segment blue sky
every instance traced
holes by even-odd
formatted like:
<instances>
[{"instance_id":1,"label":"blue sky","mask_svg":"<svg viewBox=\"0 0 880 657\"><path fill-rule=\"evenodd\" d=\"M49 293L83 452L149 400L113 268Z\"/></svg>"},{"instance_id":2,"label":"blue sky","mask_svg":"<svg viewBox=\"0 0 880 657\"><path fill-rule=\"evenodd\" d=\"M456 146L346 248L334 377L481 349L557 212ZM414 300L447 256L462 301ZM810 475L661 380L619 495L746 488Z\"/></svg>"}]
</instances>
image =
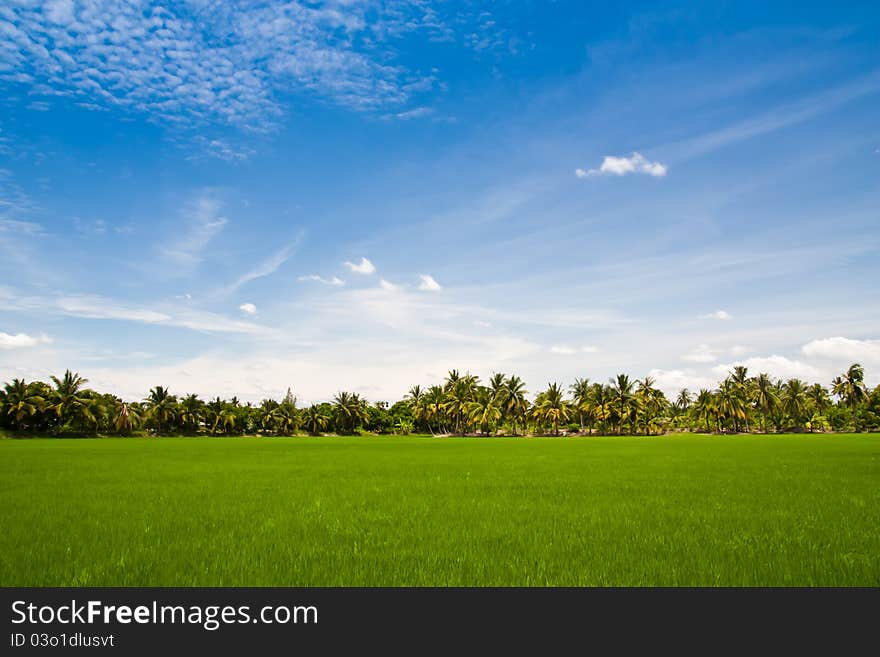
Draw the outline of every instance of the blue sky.
<instances>
[{"instance_id":1,"label":"blue sky","mask_svg":"<svg viewBox=\"0 0 880 657\"><path fill-rule=\"evenodd\" d=\"M438 383L448 369L518 373L535 393L550 381L652 375L666 392L712 385L734 365L824 383L855 359L866 365L868 383L880 383L880 110L880 12L875 3L805 3L796 10L773 3L633 3L594 8L583 2L339 2L175 3L169 10L148 2L11 1L0 7L0 377L46 377L70 367L88 377L93 387L140 399L151 386L254 400L282 396L289 385L303 402L326 399L343 387L376 399L399 399L413 383Z\"/></svg>"}]
</instances>

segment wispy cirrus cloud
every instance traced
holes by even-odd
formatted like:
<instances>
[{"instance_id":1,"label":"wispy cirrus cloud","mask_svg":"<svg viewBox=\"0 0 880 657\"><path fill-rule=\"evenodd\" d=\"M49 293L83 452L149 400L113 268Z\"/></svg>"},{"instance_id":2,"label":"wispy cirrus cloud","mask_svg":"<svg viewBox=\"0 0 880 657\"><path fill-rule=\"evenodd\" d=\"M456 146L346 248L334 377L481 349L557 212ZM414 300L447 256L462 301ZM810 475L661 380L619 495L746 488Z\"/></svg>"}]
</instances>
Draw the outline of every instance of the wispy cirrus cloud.
<instances>
[{"instance_id":1,"label":"wispy cirrus cloud","mask_svg":"<svg viewBox=\"0 0 880 657\"><path fill-rule=\"evenodd\" d=\"M226 292L231 292L254 280L268 276L276 272L296 251L304 238L304 232L300 232L292 241L282 248L271 255L252 269L242 275L224 290Z\"/></svg>"},{"instance_id":2,"label":"wispy cirrus cloud","mask_svg":"<svg viewBox=\"0 0 880 657\"><path fill-rule=\"evenodd\" d=\"M0 168L0 220L4 220L5 225L7 230L21 229L28 224L21 218L32 214L36 209L34 202L15 180L13 172L5 168ZM4 139L0 139L0 146L2 146Z\"/></svg>"},{"instance_id":3,"label":"wispy cirrus cloud","mask_svg":"<svg viewBox=\"0 0 880 657\"><path fill-rule=\"evenodd\" d=\"M678 151L677 158L686 159L696 157L721 148L795 125L809 120L866 96L880 93L880 70L874 70L861 78L821 91L759 114L744 121L733 124L702 134L679 143L668 145L667 150Z\"/></svg>"},{"instance_id":4,"label":"wispy cirrus cloud","mask_svg":"<svg viewBox=\"0 0 880 657\"><path fill-rule=\"evenodd\" d=\"M208 333L270 334L273 330L253 322L230 318L217 313L174 304L137 304L94 294L58 294L47 296L22 296L10 291L0 295L0 310L10 311L38 316L54 315L97 320L111 320L158 326L178 327Z\"/></svg>"},{"instance_id":5,"label":"wispy cirrus cloud","mask_svg":"<svg viewBox=\"0 0 880 657\"><path fill-rule=\"evenodd\" d=\"M383 119L388 119L409 120L427 117L433 114L434 110L429 107L422 106L411 109L383 115Z\"/></svg>"},{"instance_id":6,"label":"wispy cirrus cloud","mask_svg":"<svg viewBox=\"0 0 880 657\"><path fill-rule=\"evenodd\" d=\"M63 296L55 299L54 307L63 314L78 317L93 319L109 319L154 324L170 322L173 318L164 312L123 304L95 295L86 295L82 296Z\"/></svg>"},{"instance_id":7,"label":"wispy cirrus cloud","mask_svg":"<svg viewBox=\"0 0 880 657\"><path fill-rule=\"evenodd\" d=\"M44 234L45 230L41 224L34 222L0 218L0 233L6 233L32 236Z\"/></svg>"},{"instance_id":8,"label":"wispy cirrus cloud","mask_svg":"<svg viewBox=\"0 0 880 657\"><path fill-rule=\"evenodd\" d=\"M227 218L221 215L223 203L214 190L203 190L197 198L188 204L182 212L182 225L179 235L170 245L160 247L162 254L176 266L184 268L191 268L201 262L203 252L213 238L221 232L228 222Z\"/></svg>"},{"instance_id":9,"label":"wispy cirrus cloud","mask_svg":"<svg viewBox=\"0 0 880 657\"><path fill-rule=\"evenodd\" d=\"M61 314L91 319L115 320L178 327L206 333L235 333L252 334L269 333L269 329L251 322L232 319L213 312L189 308L163 308L141 307L94 295L60 297L55 304L55 308L49 307L47 311L60 310ZM248 307L253 304L243 304Z\"/></svg>"}]
</instances>

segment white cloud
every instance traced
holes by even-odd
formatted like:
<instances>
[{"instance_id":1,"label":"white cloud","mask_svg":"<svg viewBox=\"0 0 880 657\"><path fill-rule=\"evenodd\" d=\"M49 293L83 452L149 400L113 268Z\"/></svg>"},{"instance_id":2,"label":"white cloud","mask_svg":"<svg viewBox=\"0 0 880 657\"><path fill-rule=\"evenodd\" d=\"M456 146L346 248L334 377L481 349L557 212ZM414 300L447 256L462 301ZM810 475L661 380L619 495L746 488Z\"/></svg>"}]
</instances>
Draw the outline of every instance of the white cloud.
<instances>
[{"instance_id":1,"label":"white cloud","mask_svg":"<svg viewBox=\"0 0 880 657\"><path fill-rule=\"evenodd\" d=\"M682 360L697 363L708 363L715 362L723 354L736 357L745 355L753 350L749 347L741 345L735 345L728 347L713 347L706 344L699 344L681 357Z\"/></svg>"},{"instance_id":2,"label":"white cloud","mask_svg":"<svg viewBox=\"0 0 880 657\"><path fill-rule=\"evenodd\" d=\"M383 278L380 281L380 285L383 290L390 291L395 291L400 289L399 286L392 283Z\"/></svg>"},{"instance_id":3,"label":"white cloud","mask_svg":"<svg viewBox=\"0 0 880 657\"><path fill-rule=\"evenodd\" d=\"M472 325L482 328L491 328L492 326L491 322L480 320L474 320Z\"/></svg>"},{"instance_id":4,"label":"white cloud","mask_svg":"<svg viewBox=\"0 0 880 657\"><path fill-rule=\"evenodd\" d=\"M239 306L239 308L241 311L249 315L253 315L257 313L257 309L255 305L251 303L245 303Z\"/></svg>"},{"instance_id":5,"label":"white cloud","mask_svg":"<svg viewBox=\"0 0 880 657\"><path fill-rule=\"evenodd\" d=\"M720 378L724 378L732 371L735 366L741 365L747 367L752 374L764 372L769 374L773 377L781 379L796 378L804 379L808 382L822 382L827 384L828 373L810 364L777 355L773 355L765 357L754 357L725 364L719 364L711 369Z\"/></svg>"},{"instance_id":6,"label":"white cloud","mask_svg":"<svg viewBox=\"0 0 880 657\"><path fill-rule=\"evenodd\" d=\"M880 363L880 340L865 340L851 339L841 336L814 340L804 345L801 350L804 355L808 356L849 362L872 363Z\"/></svg>"},{"instance_id":7,"label":"white cloud","mask_svg":"<svg viewBox=\"0 0 880 657\"><path fill-rule=\"evenodd\" d=\"M700 344L688 353L682 356L682 360L697 363L705 363L714 362L717 358L717 350L711 348L705 344Z\"/></svg>"},{"instance_id":8,"label":"white cloud","mask_svg":"<svg viewBox=\"0 0 880 657\"><path fill-rule=\"evenodd\" d=\"M36 336L32 336L24 333L10 334L4 332L0 332L0 349L7 350L32 347L42 344L52 343L52 339L43 334Z\"/></svg>"},{"instance_id":9,"label":"white cloud","mask_svg":"<svg viewBox=\"0 0 880 657\"><path fill-rule=\"evenodd\" d=\"M315 274L310 275L306 275L298 277L298 281L303 282L312 281L331 286L341 286L345 284L345 281L336 276L332 276L331 278L326 278Z\"/></svg>"},{"instance_id":10,"label":"white cloud","mask_svg":"<svg viewBox=\"0 0 880 657\"><path fill-rule=\"evenodd\" d=\"M598 348L591 345L576 346L562 345L555 345L550 347L550 352L553 353L563 355L571 355L581 353L594 353L598 352Z\"/></svg>"},{"instance_id":11,"label":"white cloud","mask_svg":"<svg viewBox=\"0 0 880 657\"><path fill-rule=\"evenodd\" d=\"M344 263L353 273L364 274L370 274L375 273L376 269L372 262L365 257L362 257L359 263L355 263L348 261Z\"/></svg>"},{"instance_id":12,"label":"white cloud","mask_svg":"<svg viewBox=\"0 0 880 657\"><path fill-rule=\"evenodd\" d=\"M50 0L45 7L47 18L52 22L65 25L72 23L74 20L74 8L72 0Z\"/></svg>"},{"instance_id":13,"label":"white cloud","mask_svg":"<svg viewBox=\"0 0 880 657\"><path fill-rule=\"evenodd\" d=\"M713 312L705 314L699 316L700 319L706 319L721 320L723 321L732 319L732 315L724 310L718 310Z\"/></svg>"},{"instance_id":14,"label":"white cloud","mask_svg":"<svg viewBox=\"0 0 880 657\"><path fill-rule=\"evenodd\" d=\"M663 177L668 173L668 168L665 164L650 161L640 153L634 151L630 157L605 156L599 168L587 170L581 168L575 169L575 175L580 178L596 175L611 175L622 176L634 173L640 173L655 177Z\"/></svg>"},{"instance_id":15,"label":"white cloud","mask_svg":"<svg viewBox=\"0 0 880 657\"><path fill-rule=\"evenodd\" d=\"M419 290L426 291L441 291L442 287L432 276L425 274L420 274L419 277L421 281L418 287Z\"/></svg>"},{"instance_id":16,"label":"white cloud","mask_svg":"<svg viewBox=\"0 0 880 657\"><path fill-rule=\"evenodd\" d=\"M717 379L699 373L692 369L679 370L681 369L666 370L654 368L649 371L647 375L655 380L655 386L664 392L668 397L672 397L683 388L688 388L692 393L702 388L711 389L717 387Z\"/></svg>"}]
</instances>

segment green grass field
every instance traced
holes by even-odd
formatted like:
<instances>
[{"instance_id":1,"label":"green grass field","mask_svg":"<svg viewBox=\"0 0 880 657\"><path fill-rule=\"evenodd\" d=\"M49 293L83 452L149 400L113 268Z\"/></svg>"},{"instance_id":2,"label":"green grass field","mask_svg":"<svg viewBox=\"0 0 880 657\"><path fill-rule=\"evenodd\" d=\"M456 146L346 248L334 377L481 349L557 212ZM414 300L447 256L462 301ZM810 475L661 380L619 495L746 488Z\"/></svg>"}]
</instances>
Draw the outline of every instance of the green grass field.
<instances>
[{"instance_id":1,"label":"green grass field","mask_svg":"<svg viewBox=\"0 0 880 657\"><path fill-rule=\"evenodd\" d=\"M525 439L339 438L199 438L0 441L0 584L7 586L148 585L167 586L522 585L880 585L880 434L868 435Z\"/></svg>"}]
</instances>

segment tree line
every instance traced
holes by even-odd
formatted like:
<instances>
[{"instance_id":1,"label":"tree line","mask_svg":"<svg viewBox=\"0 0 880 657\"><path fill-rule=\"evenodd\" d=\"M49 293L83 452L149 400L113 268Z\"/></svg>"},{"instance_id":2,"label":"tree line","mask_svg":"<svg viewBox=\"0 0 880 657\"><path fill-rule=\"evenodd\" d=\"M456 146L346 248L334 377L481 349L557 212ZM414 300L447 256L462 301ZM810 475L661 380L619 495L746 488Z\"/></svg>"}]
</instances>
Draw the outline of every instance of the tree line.
<instances>
[{"instance_id":1,"label":"tree line","mask_svg":"<svg viewBox=\"0 0 880 657\"><path fill-rule=\"evenodd\" d=\"M850 431L880 431L880 385L869 391L864 382L864 368L856 363L831 381L829 387L796 379L775 380L765 373L750 377L746 367L738 366L714 389L683 390L669 400L650 377L635 380L622 373L604 383L579 378L567 387L554 382L530 399L524 382L518 376L496 373L485 383L472 374L451 370L441 384L424 387L415 384L401 401L370 403L357 393L341 391L331 401L300 408L290 388L282 400L265 399L257 405L219 397L205 401L195 394L176 396L163 386L153 387L142 401L126 401L113 394L99 393L86 387L88 380L69 370L61 377L51 376L49 382L14 379L0 390L0 428L19 434L63 436L112 435L285 435L334 433L348 436L364 432L380 434L429 433L433 435L517 435L628 434L654 435L672 431L696 431L709 433Z\"/></svg>"}]
</instances>

